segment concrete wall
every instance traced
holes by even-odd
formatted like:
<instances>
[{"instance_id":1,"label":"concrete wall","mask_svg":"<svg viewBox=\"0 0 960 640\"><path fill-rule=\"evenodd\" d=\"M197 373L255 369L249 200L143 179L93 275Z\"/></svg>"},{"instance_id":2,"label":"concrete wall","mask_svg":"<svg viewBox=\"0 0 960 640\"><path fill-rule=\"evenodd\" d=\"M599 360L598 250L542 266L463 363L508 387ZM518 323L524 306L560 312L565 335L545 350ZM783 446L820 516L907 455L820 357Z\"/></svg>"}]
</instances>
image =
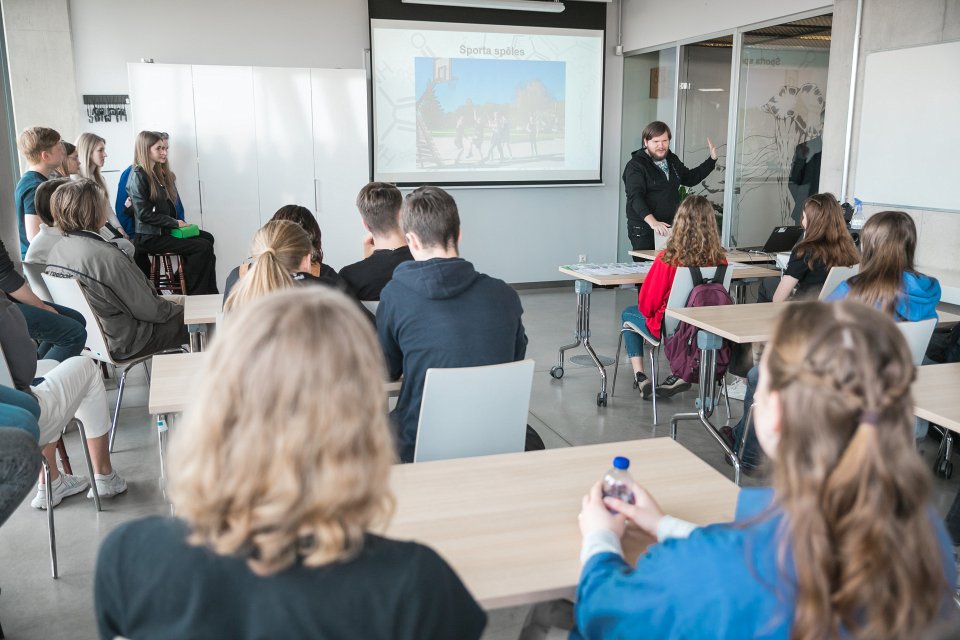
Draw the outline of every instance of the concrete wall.
<instances>
[{"instance_id":1,"label":"concrete wall","mask_svg":"<svg viewBox=\"0 0 960 640\"><path fill-rule=\"evenodd\" d=\"M290 0L280 3L266 3L255 0L171 0L148 11L142 3L125 0L69 0L79 93L129 93L126 71L127 62L148 58L167 63L335 68L363 68L363 50L369 47L367 3L362 0ZM558 280L557 265L576 261L579 254L587 254L590 260L609 261L616 257L619 180L619 134L622 73L622 59L611 54L615 38L608 35L604 110L603 175L606 185L581 187L458 189L452 192L460 207L464 231L462 253L482 270L512 282ZM108 169L119 169L129 163L134 132L128 124L84 124L84 130L94 131L108 140ZM608 10L608 34L616 34L616 10Z\"/></svg>"},{"instance_id":2,"label":"concrete wall","mask_svg":"<svg viewBox=\"0 0 960 640\"><path fill-rule=\"evenodd\" d=\"M15 185L19 173L16 165L17 157L14 140L12 139L13 117L7 79L7 65L2 28L2 14L0 14L0 234L4 247L14 249L7 252L14 260L19 260L19 237L15 213L14 198Z\"/></svg>"},{"instance_id":3,"label":"concrete wall","mask_svg":"<svg viewBox=\"0 0 960 640\"><path fill-rule=\"evenodd\" d=\"M735 28L829 6L834 3L829 0L673 0L669 2L646 0L621 0L623 4L623 41L625 52L731 30Z\"/></svg>"},{"instance_id":4,"label":"concrete wall","mask_svg":"<svg viewBox=\"0 0 960 640\"><path fill-rule=\"evenodd\" d=\"M68 0L3 0L2 7L11 81L15 127L18 132L27 127L37 125L49 126L59 131L65 139L72 140L80 133L78 110L70 107L78 103L78 97L69 14Z\"/></svg>"},{"instance_id":5,"label":"concrete wall","mask_svg":"<svg viewBox=\"0 0 960 640\"><path fill-rule=\"evenodd\" d=\"M864 0L861 32L861 44L852 129L853 133L848 195L852 202L857 167L863 78L866 57L872 52L960 39L960 3L956 0L915 0L905 3L894 0ZM828 129L824 135L825 144L821 177L821 189L842 194L841 176L855 24L856 0L836 0L827 99ZM960 214L919 209L906 209L917 223L919 235L917 259L918 268L939 277L943 285L955 288L960 285ZM933 171L943 171L947 180L952 167L929 167ZM909 140L904 136L905 158L909 158ZM909 132L890 132L894 145L898 136ZM868 216L877 211L879 207L864 207ZM936 99L936 89L932 86L930 99ZM843 114L843 118L831 117L831 114ZM946 126L956 126L956 123L942 123ZM922 158L912 160L923 162Z\"/></svg>"}]
</instances>

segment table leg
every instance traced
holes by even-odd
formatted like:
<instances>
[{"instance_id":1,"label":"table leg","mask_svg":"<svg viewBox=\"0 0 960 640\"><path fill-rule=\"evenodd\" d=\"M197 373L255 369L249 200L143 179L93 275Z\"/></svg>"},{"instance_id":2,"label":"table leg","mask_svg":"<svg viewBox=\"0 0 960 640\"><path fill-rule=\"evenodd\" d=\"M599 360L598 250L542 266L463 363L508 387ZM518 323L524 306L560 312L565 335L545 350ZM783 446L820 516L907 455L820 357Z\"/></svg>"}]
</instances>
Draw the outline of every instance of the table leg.
<instances>
[{"instance_id":1,"label":"table leg","mask_svg":"<svg viewBox=\"0 0 960 640\"><path fill-rule=\"evenodd\" d=\"M202 352L205 346L205 336L208 328L206 324L188 324L187 327L189 339L189 344L190 352Z\"/></svg>"},{"instance_id":2,"label":"table leg","mask_svg":"<svg viewBox=\"0 0 960 640\"><path fill-rule=\"evenodd\" d=\"M562 378L564 373L564 355L565 351L582 345L599 371L601 379L600 391L597 396L597 406L607 406L607 399L606 386L607 374L604 366L590 343L590 301L593 285L589 282L578 279L575 283L575 290L577 298L577 323L575 333L575 341L561 347L558 352L558 364L551 369L550 373L553 378L558 379Z\"/></svg>"},{"instance_id":3,"label":"table leg","mask_svg":"<svg viewBox=\"0 0 960 640\"><path fill-rule=\"evenodd\" d=\"M159 482L161 491L166 498L165 487L166 482L165 471L165 451L167 447L167 438L168 426L166 414L158 414L156 417L156 422L158 438L158 445L160 461L160 475Z\"/></svg>"},{"instance_id":4,"label":"table leg","mask_svg":"<svg viewBox=\"0 0 960 640\"><path fill-rule=\"evenodd\" d=\"M710 420L714 407L713 389L715 382L715 375L716 355L722 344L722 338L714 334L701 330L697 334L698 346L700 350L699 390L697 401L697 412L676 414L672 417L670 422L672 439L677 440L677 425L678 421L698 420L717 441L732 461L734 468L734 479L736 484L740 485L741 462L737 453L733 451Z\"/></svg>"}]
</instances>

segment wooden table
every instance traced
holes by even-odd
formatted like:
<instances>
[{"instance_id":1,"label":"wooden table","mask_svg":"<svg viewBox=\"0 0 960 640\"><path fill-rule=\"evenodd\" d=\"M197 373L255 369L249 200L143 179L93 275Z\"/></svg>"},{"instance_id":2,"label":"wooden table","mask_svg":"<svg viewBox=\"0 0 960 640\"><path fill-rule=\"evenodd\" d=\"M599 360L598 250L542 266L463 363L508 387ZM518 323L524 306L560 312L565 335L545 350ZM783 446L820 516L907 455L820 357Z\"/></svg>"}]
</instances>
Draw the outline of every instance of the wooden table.
<instances>
[{"instance_id":1,"label":"wooden table","mask_svg":"<svg viewBox=\"0 0 960 640\"><path fill-rule=\"evenodd\" d=\"M207 354L192 352L193 353L156 355L152 359L152 371L149 389L148 412L155 418L158 435L158 442L161 464L161 479L165 475L164 454L166 447L166 433L168 429L168 415L182 413L194 399L194 394L199 383ZM401 381L385 382L387 397L399 396Z\"/></svg>"},{"instance_id":2,"label":"wooden table","mask_svg":"<svg viewBox=\"0 0 960 640\"><path fill-rule=\"evenodd\" d=\"M754 263L771 263L775 262L775 254L770 254L759 252L752 252L742 251L735 249L726 250L726 253L728 262ZM628 251L629 255L652 261L660 251L655 250L634 250Z\"/></svg>"},{"instance_id":3,"label":"wooden table","mask_svg":"<svg viewBox=\"0 0 960 640\"><path fill-rule=\"evenodd\" d=\"M414 539L432 547L454 568L478 602L487 609L528 604L554 598L573 598L580 571L579 554L581 538L577 521L582 497L611 465L614 456L625 455L631 459L630 474L650 491L668 514L701 524L733 520L738 489L735 484L668 437L615 443L394 466L390 483L397 499L397 509L386 535L402 539ZM632 563L651 540L634 529L625 542L627 559Z\"/></svg>"},{"instance_id":4,"label":"wooden table","mask_svg":"<svg viewBox=\"0 0 960 640\"><path fill-rule=\"evenodd\" d=\"M917 368L917 378L912 388L915 407L914 413L918 417L940 425L954 432L960 433L960 403L957 398L960 387L960 363L924 365Z\"/></svg>"},{"instance_id":5,"label":"wooden table","mask_svg":"<svg viewBox=\"0 0 960 640\"><path fill-rule=\"evenodd\" d=\"M190 338L190 347L193 352L203 351L206 335L210 326L215 324L222 311L223 301L223 294L209 294L207 295L190 295L184 296L184 323L187 327Z\"/></svg>"},{"instance_id":6,"label":"wooden table","mask_svg":"<svg viewBox=\"0 0 960 640\"><path fill-rule=\"evenodd\" d=\"M579 271L586 265L568 265L559 267L560 273L576 278L575 289L577 300L577 317L574 342L560 347L558 351L558 364L551 368L550 375L557 380L563 377L565 352L579 346L583 346L600 374L600 390L597 395L596 404L605 408L607 404L606 381L607 377L605 367L590 343L590 297L594 285L601 286L633 285L643 283L649 266L637 273L610 275L596 275ZM771 276L779 277L780 272L769 268L750 265L735 265L731 275L732 280L737 281L749 280ZM637 269L637 263L622 263L626 266Z\"/></svg>"}]
</instances>

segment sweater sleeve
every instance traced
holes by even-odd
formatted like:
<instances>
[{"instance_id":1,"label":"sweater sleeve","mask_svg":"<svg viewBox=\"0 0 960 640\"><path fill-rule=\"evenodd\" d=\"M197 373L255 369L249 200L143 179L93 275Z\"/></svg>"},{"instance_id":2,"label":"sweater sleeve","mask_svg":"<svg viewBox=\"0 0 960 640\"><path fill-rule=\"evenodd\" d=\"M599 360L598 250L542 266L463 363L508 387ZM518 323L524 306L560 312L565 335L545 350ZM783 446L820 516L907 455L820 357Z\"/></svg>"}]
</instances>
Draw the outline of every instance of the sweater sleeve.
<instances>
[{"instance_id":1,"label":"sweater sleeve","mask_svg":"<svg viewBox=\"0 0 960 640\"><path fill-rule=\"evenodd\" d=\"M25 282L23 277L17 271L11 258L1 240L0 242L0 289L5 293L11 293L21 288Z\"/></svg>"},{"instance_id":2,"label":"sweater sleeve","mask_svg":"<svg viewBox=\"0 0 960 640\"><path fill-rule=\"evenodd\" d=\"M29 392L30 385L36 374L37 360L37 354L36 345L30 337L26 321L18 306L3 296L0 296L0 345L16 389L20 391Z\"/></svg>"},{"instance_id":3,"label":"sweater sleeve","mask_svg":"<svg viewBox=\"0 0 960 640\"><path fill-rule=\"evenodd\" d=\"M648 321L648 327L655 335L660 336L660 329L676 271L676 267L667 264L662 260L663 252L657 255L644 281L638 297L638 308L640 312Z\"/></svg>"},{"instance_id":4,"label":"sweater sleeve","mask_svg":"<svg viewBox=\"0 0 960 640\"><path fill-rule=\"evenodd\" d=\"M644 174L633 165L636 164L632 161L626 166L623 177L627 199L632 205L635 216L641 220L654 211L646 199L647 186Z\"/></svg>"},{"instance_id":5,"label":"sweater sleeve","mask_svg":"<svg viewBox=\"0 0 960 640\"><path fill-rule=\"evenodd\" d=\"M685 165L681 164L677 167L680 178L681 184L688 187L694 186L706 179L716 166L717 161L709 157L698 166L692 169L688 169Z\"/></svg>"},{"instance_id":6,"label":"sweater sleeve","mask_svg":"<svg viewBox=\"0 0 960 640\"><path fill-rule=\"evenodd\" d=\"M392 284L388 284L381 293L381 302L377 310L376 321L378 337L384 353L388 379L393 380L399 379L403 371L403 355L396 337L396 329L393 325L392 318L392 309L395 303L390 301L395 292Z\"/></svg>"}]
</instances>

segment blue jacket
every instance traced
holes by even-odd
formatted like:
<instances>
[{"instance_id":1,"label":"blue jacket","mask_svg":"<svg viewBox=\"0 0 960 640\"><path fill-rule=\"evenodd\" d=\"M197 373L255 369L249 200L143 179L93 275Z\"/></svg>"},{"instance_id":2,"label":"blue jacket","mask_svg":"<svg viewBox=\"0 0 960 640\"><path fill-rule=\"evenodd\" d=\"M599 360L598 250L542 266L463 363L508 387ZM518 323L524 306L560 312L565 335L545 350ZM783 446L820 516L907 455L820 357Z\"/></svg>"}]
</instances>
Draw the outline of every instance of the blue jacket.
<instances>
[{"instance_id":1,"label":"blue jacket","mask_svg":"<svg viewBox=\"0 0 960 640\"><path fill-rule=\"evenodd\" d=\"M517 293L502 281L477 272L472 264L460 258L436 258L424 261L408 261L397 266L390 281L381 292L381 301L377 311L377 329L391 379L397 379L402 373L403 381L397 404L391 416L398 433L400 459L406 462L412 462L425 377L428 368L450 368L480 366L512 362L525 358L527 340L521 318L523 310Z\"/></svg>"},{"instance_id":2,"label":"blue jacket","mask_svg":"<svg viewBox=\"0 0 960 640\"><path fill-rule=\"evenodd\" d=\"M135 222L135 218L127 213L125 203L128 196L127 183L130 173L133 168L132 164L122 172L118 186L117 195L115 202L115 212L128 236L132 238L136 235ZM181 199L178 194L175 206L177 220L185 220L185 214Z\"/></svg>"},{"instance_id":3,"label":"blue jacket","mask_svg":"<svg viewBox=\"0 0 960 640\"><path fill-rule=\"evenodd\" d=\"M900 295L897 302L894 319L898 322L914 322L937 317L936 306L939 302L941 297L941 288L937 279L917 272L905 272L903 276L903 282ZM857 277L856 276L843 282L827 297L827 301L840 300L846 298L850 292L849 282Z\"/></svg>"},{"instance_id":4,"label":"blue jacket","mask_svg":"<svg viewBox=\"0 0 960 640\"><path fill-rule=\"evenodd\" d=\"M574 640L628 638L703 640L788 639L792 622L793 587L780 574L777 563L779 537L776 530L784 518L781 511L766 512L774 497L770 488L749 488L740 490L735 524L717 524L697 529L686 539L673 539L651 546L633 569L616 553L603 553L593 556L583 568L577 592L576 628L570 636ZM944 570L950 584L954 584L952 548L941 519L937 515L934 520L941 547ZM794 570L788 564L786 571L791 576Z\"/></svg>"}]
</instances>

